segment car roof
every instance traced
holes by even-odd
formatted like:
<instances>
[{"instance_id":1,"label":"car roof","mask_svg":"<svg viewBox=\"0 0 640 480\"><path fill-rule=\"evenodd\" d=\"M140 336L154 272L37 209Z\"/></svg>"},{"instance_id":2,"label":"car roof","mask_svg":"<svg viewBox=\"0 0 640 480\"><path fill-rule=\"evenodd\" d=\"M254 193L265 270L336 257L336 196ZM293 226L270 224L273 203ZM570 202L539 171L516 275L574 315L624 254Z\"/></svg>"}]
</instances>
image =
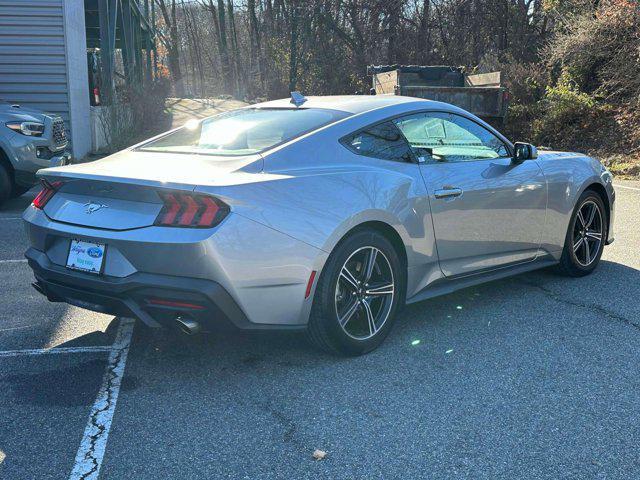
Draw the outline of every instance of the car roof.
<instances>
[{"instance_id":1,"label":"car roof","mask_svg":"<svg viewBox=\"0 0 640 480\"><path fill-rule=\"evenodd\" d=\"M347 112L353 114L357 114L384 107L404 104L413 103L412 107L420 108L424 104L423 108L434 108L453 111L457 109L450 104L412 97L400 96L388 94L380 95L353 95L331 96L309 96L300 108L317 108L330 109ZM289 98L254 104L249 108L296 108L291 102Z\"/></svg>"}]
</instances>

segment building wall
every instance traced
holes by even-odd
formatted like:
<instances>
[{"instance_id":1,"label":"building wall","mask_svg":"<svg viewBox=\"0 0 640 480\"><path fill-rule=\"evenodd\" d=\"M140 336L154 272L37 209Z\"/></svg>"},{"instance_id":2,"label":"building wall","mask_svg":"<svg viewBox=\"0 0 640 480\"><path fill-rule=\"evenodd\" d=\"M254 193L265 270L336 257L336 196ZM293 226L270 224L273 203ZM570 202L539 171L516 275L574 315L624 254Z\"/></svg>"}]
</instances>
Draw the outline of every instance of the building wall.
<instances>
[{"instance_id":1,"label":"building wall","mask_svg":"<svg viewBox=\"0 0 640 480\"><path fill-rule=\"evenodd\" d=\"M91 148L89 124L89 98L86 59L86 40L84 28L84 8L82 0L0 0L0 98L10 102L36 108L60 115L64 120L70 135L74 156L78 158L83 157Z\"/></svg>"}]
</instances>

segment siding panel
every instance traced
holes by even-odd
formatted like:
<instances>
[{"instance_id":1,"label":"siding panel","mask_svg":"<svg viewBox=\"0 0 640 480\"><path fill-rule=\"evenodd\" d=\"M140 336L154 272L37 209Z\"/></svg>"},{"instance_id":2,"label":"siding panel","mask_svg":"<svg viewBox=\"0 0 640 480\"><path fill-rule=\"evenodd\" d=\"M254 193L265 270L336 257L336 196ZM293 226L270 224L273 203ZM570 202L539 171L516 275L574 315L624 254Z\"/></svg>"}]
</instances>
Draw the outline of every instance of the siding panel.
<instances>
[{"instance_id":1,"label":"siding panel","mask_svg":"<svg viewBox=\"0 0 640 480\"><path fill-rule=\"evenodd\" d=\"M9 26L25 26L32 27L30 26L51 27L60 27L60 21L59 17L53 16L43 16L39 17L35 16L24 16L17 15L13 16L0 16L2 24Z\"/></svg>"},{"instance_id":2,"label":"siding panel","mask_svg":"<svg viewBox=\"0 0 640 480\"><path fill-rule=\"evenodd\" d=\"M68 81L66 67L63 9L63 0L1 0L0 5L0 97L6 101L40 109L61 115L69 129L69 120Z\"/></svg>"},{"instance_id":3,"label":"siding panel","mask_svg":"<svg viewBox=\"0 0 640 480\"><path fill-rule=\"evenodd\" d=\"M26 60L23 56L12 54L0 54L0 64L21 66L28 65L61 65L66 72L66 63L64 55L34 55L29 57L28 62Z\"/></svg>"},{"instance_id":4,"label":"siding panel","mask_svg":"<svg viewBox=\"0 0 640 480\"><path fill-rule=\"evenodd\" d=\"M32 82L34 73L38 75L39 84L48 85L46 84L66 85L66 76L63 72L59 74L44 72L40 68L37 72L17 73L15 69L7 70L3 70L0 65L0 85L4 84L16 84L18 88L22 87L29 88L35 87ZM30 92L34 90L26 90Z\"/></svg>"},{"instance_id":5,"label":"siding panel","mask_svg":"<svg viewBox=\"0 0 640 480\"><path fill-rule=\"evenodd\" d=\"M49 39L55 42L60 41L62 35L64 35L64 31L61 26L49 25L44 25L40 24L37 29L34 29L33 36L34 39L40 39L44 38ZM22 36L25 28L35 27L36 25L33 23L25 25L24 23L21 25L11 24L7 21L0 32L0 36L7 37L5 40L9 40L13 39L18 40L25 40Z\"/></svg>"},{"instance_id":6,"label":"siding panel","mask_svg":"<svg viewBox=\"0 0 640 480\"><path fill-rule=\"evenodd\" d=\"M43 83L39 77L39 84L35 85L29 82L11 83L5 83L0 80L0 93L5 94L35 94L41 95L58 94L66 95L67 89L66 83Z\"/></svg>"},{"instance_id":7,"label":"siding panel","mask_svg":"<svg viewBox=\"0 0 640 480\"><path fill-rule=\"evenodd\" d=\"M41 5L47 2L40 2L37 0L26 0L21 4L4 3L0 5L0 16L16 17L62 17L62 10L60 5ZM51 2L60 4L62 2Z\"/></svg>"},{"instance_id":8,"label":"siding panel","mask_svg":"<svg viewBox=\"0 0 640 480\"><path fill-rule=\"evenodd\" d=\"M63 81L66 81L66 76L65 63L53 64L55 63L46 63L38 64L33 62L33 57L30 57L31 63L26 65L21 64L17 65L9 62L5 63L0 62L0 75L9 74L26 74L30 75L49 74L63 75Z\"/></svg>"},{"instance_id":9,"label":"siding panel","mask_svg":"<svg viewBox=\"0 0 640 480\"><path fill-rule=\"evenodd\" d=\"M65 53L64 45L56 46L40 45L42 46L21 44L16 45L9 42L4 42L4 37L0 37L0 55L4 54L9 55L32 55L36 56L43 55L56 55L64 57Z\"/></svg>"}]
</instances>

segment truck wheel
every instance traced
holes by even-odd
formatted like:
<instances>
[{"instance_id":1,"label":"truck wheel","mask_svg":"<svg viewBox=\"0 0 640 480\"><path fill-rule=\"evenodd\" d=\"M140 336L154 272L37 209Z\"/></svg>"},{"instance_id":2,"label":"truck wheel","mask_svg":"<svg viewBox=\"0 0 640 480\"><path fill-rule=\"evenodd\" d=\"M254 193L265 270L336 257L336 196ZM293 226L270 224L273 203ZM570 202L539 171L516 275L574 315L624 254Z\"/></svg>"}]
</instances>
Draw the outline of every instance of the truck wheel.
<instances>
[{"instance_id":1,"label":"truck wheel","mask_svg":"<svg viewBox=\"0 0 640 480\"><path fill-rule=\"evenodd\" d=\"M0 163L0 206L10 198L12 191L12 183L10 174L4 166Z\"/></svg>"},{"instance_id":2,"label":"truck wheel","mask_svg":"<svg viewBox=\"0 0 640 480\"><path fill-rule=\"evenodd\" d=\"M16 198L22 195L31 189L33 187L27 186L21 186L14 183L13 186L12 190L11 195L12 198Z\"/></svg>"}]
</instances>

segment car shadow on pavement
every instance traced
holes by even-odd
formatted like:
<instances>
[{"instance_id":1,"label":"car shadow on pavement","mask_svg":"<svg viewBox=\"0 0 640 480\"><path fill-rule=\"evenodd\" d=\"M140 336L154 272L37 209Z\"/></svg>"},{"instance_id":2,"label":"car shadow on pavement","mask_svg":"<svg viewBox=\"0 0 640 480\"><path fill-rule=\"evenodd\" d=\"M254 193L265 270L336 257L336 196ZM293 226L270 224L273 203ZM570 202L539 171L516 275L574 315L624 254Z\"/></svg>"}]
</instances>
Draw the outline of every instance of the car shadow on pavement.
<instances>
[{"instance_id":1,"label":"car shadow on pavement","mask_svg":"<svg viewBox=\"0 0 640 480\"><path fill-rule=\"evenodd\" d=\"M41 188L38 186L36 186L24 194L18 197L9 199L5 203L0 206L0 213L7 212L13 212L17 211L21 214L31 203Z\"/></svg>"},{"instance_id":2,"label":"car shadow on pavement","mask_svg":"<svg viewBox=\"0 0 640 480\"><path fill-rule=\"evenodd\" d=\"M103 471L106 478L120 478L135 465L150 478L166 468L171 478L181 478L186 470L206 472L211 479L222 469L237 469L226 476L237 479L240 470L249 478L372 478L369 471L404 472L398 477L419 478L426 462L443 473L462 468L473 479L473 472L485 471L498 478L505 460L513 469L522 461L531 461L548 469L563 468L585 449L607 464L602 469L619 464L617 457L609 461L608 438L628 438L629 445L637 444L635 427L620 410L637 406L636 368L640 347L640 336L629 334L640 314L640 270L605 260L591 276L572 280L547 270L520 275L407 306L383 346L363 357L341 358L320 353L308 344L303 333L222 331L190 337L173 330L152 330L137 322L121 386L116 415ZM62 356L41 372L7 373L0 388L10 385L12 402L37 405L88 405L97 391L104 361L92 354L86 357ZM104 333L90 332L56 346L91 344ZM312 463L311 452L317 447L329 451L328 461ZM570 442L595 423L612 427ZM523 442L545 457L519 457ZM381 455L370 455L363 444L380 441ZM346 473L339 469L361 464L366 472ZM280 474L265 474L277 463ZM458 465L459 456L469 459L466 467ZM114 319L107 330L111 333L120 323ZM564 445L564 449L549 449L549 445Z\"/></svg>"},{"instance_id":3,"label":"car shadow on pavement","mask_svg":"<svg viewBox=\"0 0 640 480\"><path fill-rule=\"evenodd\" d=\"M0 389L21 403L42 406L57 406L70 407L93 404L99 383L95 381L102 376L109 351L97 351L94 352L34 354L17 355L13 358L3 358L4 365L15 365L15 368L0 373ZM107 347L112 343L119 322L115 320L110 323L105 331L96 331L85 334L54 346L51 350L80 348ZM64 312L58 321L46 326L46 331L42 333L53 339L57 327L65 321L68 312Z\"/></svg>"},{"instance_id":4,"label":"car shadow on pavement","mask_svg":"<svg viewBox=\"0 0 640 480\"><path fill-rule=\"evenodd\" d=\"M636 299L640 297L640 270L610 261L602 261L598 269L590 276L579 278L568 278L560 275L552 269L546 269L465 289L451 294L406 306L400 313L396 325L380 349L369 355L384 356L396 348L405 348L417 339L449 334L455 329L467 329L473 326L468 324L462 328L459 320L483 325L512 311L533 319L537 316L546 315L549 308L578 308L591 309L594 314L603 316L607 319L615 318L629 320L640 316L640 305ZM249 368L261 364L285 367L292 367L305 362L342 363L352 360L322 353L312 347L302 331L270 331L248 332L226 329L190 337L174 329L151 329L137 322L134 338L134 354L152 362L175 361L193 362L204 367L212 362ZM190 368L190 374L199 375L198 368ZM463 332L461 342L468 334ZM513 328L518 328L518 323L514 322Z\"/></svg>"},{"instance_id":5,"label":"car shadow on pavement","mask_svg":"<svg viewBox=\"0 0 640 480\"><path fill-rule=\"evenodd\" d=\"M19 399L19 403L48 407L56 406L65 407L88 406L94 402L97 391L100 385L99 381L105 369L106 354L99 354L85 355L73 358L63 358L57 354L55 359L49 358L43 363L44 358L25 360L21 362L22 367L20 372L0 376L0 388L5 389L5 395L10 394L11 398Z\"/></svg>"},{"instance_id":6,"label":"car shadow on pavement","mask_svg":"<svg viewBox=\"0 0 640 480\"><path fill-rule=\"evenodd\" d=\"M343 366L352 363L368 370L370 365L386 359L397 363L399 358L411 358L417 348L429 349L432 355L431 369L442 369L440 357L455 348L475 348L479 335L487 335L492 322L499 323L502 335L523 335L518 330L548 320L549 310L553 309L561 317L570 317L570 309L589 310L603 321L615 321L640 328L633 319L640 317L640 271L614 262L603 261L598 270L588 277L573 279L560 276L551 270L543 270L485 284L433 299L406 306L388 338L378 350L359 358L343 358L325 354L313 348L307 341L303 332L279 331L245 332L227 329L189 337L175 329L150 329L140 322L136 324L130 355L143 371L147 367L156 372L172 372L180 377L180 382L199 382L214 375L251 375L266 369L284 372L315 366L319 368L342 370ZM81 364L59 365L60 369L2 378L2 382L9 385L26 403L45 404L55 397L60 402L90 402L90 396L77 396L78 386L74 387L76 398L52 394L51 385L56 385L55 391L66 392L67 379L77 382L79 368L99 369L103 359L87 358ZM92 345L109 345L119 321L114 319L105 332L95 331L72 339L56 347L69 347ZM125 376L122 386L123 391L136 389L143 380L135 373ZM86 392L93 392L96 386L87 384ZM155 377L151 376L143 381L148 384Z\"/></svg>"},{"instance_id":7,"label":"car shadow on pavement","mask_svg":"<svg viewBox=\"0 0 640 480\"><path fill-rule=\"evenodd\" d=\"M550 451L548 445L566 444L595 420L635 439L635 435L618 411L637 399L635 366L639 360L640 338L624 319L638 318L638 271L613 262L603 262L600 269L588 278L567 279L546 270L497 281L406 307L382 347L362 357L342 358L323 354L312 348L300 332L228 332L189 337L167 330L151 330L136 324L109 449L113 459L126 455L145 464L148 472L167 470L180 477L180 459L189 458L189 468L212 474L230 466L250 478L372 478L371 471L389 473L378 477L421 478L425 461L443 473L462 468L457 462L461 455L470 460L466 471L471 479L477 471L489 471L487 478L499 478L497 467L509 458L518 466L522 442L546 453L545 469L573 461L582 448ZM598 459L606 455L609 430L594 438L581 438L577 445L587 443ZM330 459L321 465L309 462L314 448L328 450ZM107 456L105 470L116 477L120 467ZM166 438L170 445L139 442L140 438ZM621 285L628 283L629 297L619 304ZM381 455L370 455L365 445L377 444ZM361 464L364 471L345 473L342 469ZM277 464L278 474L266 474Z\"/></svg>"},{"instance_id":8,"label":"car shadow on pavement","mask_svg":"<svg viewBox=\"0 0 640 480\"><path fill-rule=\"evenodd\" d=\"M612 261L602 261L598 269L590 276L579 278L568 278L560 275L552 269L545 269L464 289L444 296L408 305L400 312L396 325L380 349L372 354L381 356L396 343L407 343L406 335L415 335L418 329L425 334L437 334L439 329L450 329L451 320L465 319L475 322L486 322L503 313L507 309L526 309L528 315L543 314L549 308L546 303L537 308L535 303L542 303L538 297L542 297L559 309L569 306L593 309L595 313L622 318L640 315L640 271ZM349 358L336 357L319 352L308 343L303 331L261 331L251 332L222 328L213 332L190 336L181 333L177 328L152 329L137 321L133 343L136 354L153 361L197 360L198 364L206 365L210 360L230 362L250 367L261 362L290 367L295 357L332 363L348 362ZM109 338L116 322L115 318L105 333L96 331L57 346L68 346L104 344L105 338Z\"/></svg>"}]
</instances>

